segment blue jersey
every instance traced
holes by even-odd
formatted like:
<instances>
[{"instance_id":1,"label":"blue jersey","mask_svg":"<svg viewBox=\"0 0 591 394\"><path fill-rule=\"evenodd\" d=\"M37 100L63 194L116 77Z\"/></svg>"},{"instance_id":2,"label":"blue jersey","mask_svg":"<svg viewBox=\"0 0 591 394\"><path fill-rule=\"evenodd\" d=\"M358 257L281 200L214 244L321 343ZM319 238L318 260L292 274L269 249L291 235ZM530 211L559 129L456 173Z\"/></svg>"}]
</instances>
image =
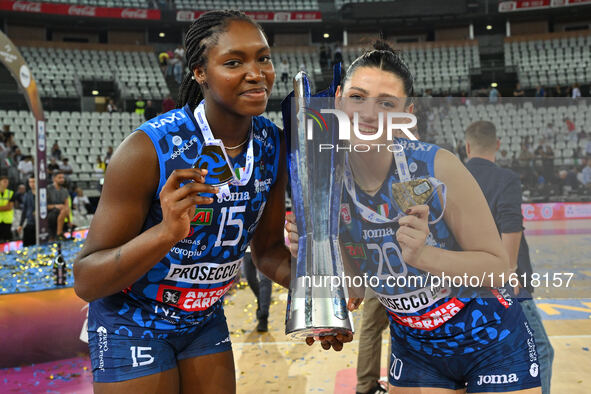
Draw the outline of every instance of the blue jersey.
<instances>
[{"instance_id":1,"label":"blue jersey","mask_svg":"<svg viewBox=\"0 0 591 394\"><path fill-rule=\"evenodd\" d=\"M162 335L168 330L182 330L197 326L213 315L222 312L222 298L229 289L240 268L242 258L264 209L270 190L277 178L280 147L280 132L273 123L262 117L253 117L253 142L254 166L249 181L243 186L229 185L230 193L224 196L213 196L213 204L196 207L189 234L172 247L165 257L127 289L116 294L91 302L89 314L109 331L117 334L146 336L145 332L155 331ZM192 111L186 106L161 115L141 125L138 129L149 136L157 153L160 172L159 186L143 226L144 232L162 221L162 212L158 195L173 170L191 168L197 160L204 140ZM231 160L237 177L245 176L246 150ZM210 173L216 170L209 167Z\"/></svg>"},{"instance_id":2,"label":"blue jersey","mask_svg":"<svg viewBox=\"0 0 591 394\"><path fill-rule=\"evenodd\" d=\"M475 351L488 343L489 339L502 337L500 332L485 331L485 335L478 334L483 330L499 328L500 316L512 300L497 301L496 295L502 298L502 289L493 294L488 290L488 298L479 298L476 290L465 287L433 286L428 273L406 264L402 258L401 248L395 235L399 227L398 222L384 223L374 223L365 219L346 189L343 193L340 223L340 237L344 252L359 274L365 273L372 279L369 283L379 299L386 308L392 323L392 330L414 348L432 354L452 354L458 351ZM423 142L400 139L395 142L403 146L411 178L416 179L434 177L434 160L439 147ZM375 196L370 196L355 185L358 202L390 219L396 216L391 185L400 181L394 160L389 176ZM430 210L430 221L437 222L429 225L430 233L425 244L449 250L462 250L444 220L435 221L442 214L442 201L435 195L428 203Z\"/></svg>"}]
</instances>

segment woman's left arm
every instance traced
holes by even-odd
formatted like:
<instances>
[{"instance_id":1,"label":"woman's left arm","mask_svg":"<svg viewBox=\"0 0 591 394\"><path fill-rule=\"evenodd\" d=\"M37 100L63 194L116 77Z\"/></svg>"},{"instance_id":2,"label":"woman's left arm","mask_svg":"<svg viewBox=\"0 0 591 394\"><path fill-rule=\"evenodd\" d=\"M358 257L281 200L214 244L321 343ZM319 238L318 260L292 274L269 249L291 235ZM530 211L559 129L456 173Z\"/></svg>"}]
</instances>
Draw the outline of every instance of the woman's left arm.
<instances>
[{"instance_id":1,"label":"woman's left arm","mask_svg":"<svg viewBox=\"0 0 591 394\"><path fill-rule=\"evenodd\" d=\"M286 152L286 148L283 134L281 131L279 165L277 179L270 191L269 196L259 223L250 243L253 262L262 273L275 282L287 288L290 284L291 268L291 255L285 243L284 233L285 219L285 194L287 183Z\"/></svg>"},{"instance_id":2,"label":"woman's left arm","mask_svg":"<svg viewBox=\"0 0 591 394\"><path fill-rule=\"evenodd\" d=\"M413 249L419 252L411 254L409 264L435 275L470 277L475 276L485 281L480 285L494 287L503 286L507 278L510 267L508 254L504 248L486 200L478 184L463 164L449 151L441 149L437 153L435 159L435 176L447 186L447 203L443 219L463 251L454 251L425 245L421 246L417 243ZM411 208L417 212L401 219L401 232L411 235L401 235L401 244L404 250L404 243L411 244L412 230L423 227L429 215L420 213L420 206Z\"/></svg>"}]
</instances>

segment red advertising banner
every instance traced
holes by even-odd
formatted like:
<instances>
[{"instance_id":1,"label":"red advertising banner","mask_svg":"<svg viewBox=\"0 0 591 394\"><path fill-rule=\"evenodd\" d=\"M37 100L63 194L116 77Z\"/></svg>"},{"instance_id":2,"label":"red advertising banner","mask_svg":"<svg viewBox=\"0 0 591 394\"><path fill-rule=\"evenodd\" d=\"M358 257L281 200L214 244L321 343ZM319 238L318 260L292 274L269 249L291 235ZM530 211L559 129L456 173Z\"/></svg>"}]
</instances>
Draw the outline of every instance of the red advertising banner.
<instances>
[{"instance_id":1,"label":"red advertising banner","mask_svg":"<svg viewBox=\"0 0 591 394\"><path fill-rule=\"evenodd\" d=\"M4 0L0 0L0 10L7 11L48 14L75 16L120 19L153 20L157 20L161 19L161 12L157 9L117 8L86 6L70 4L45 3L24 1Z\"/></svg>"},{"instance_id":2,"label":"red advertising banner","mask_svg":"<svg viewBox=\"0 0 591 394\"><path fill-rule=\"evenodd\" d=\"M318 22L322 21L322 17L321 12L313 11L276 12L256 11L248 12L244 12L258 22L268 22L272 23L289 22ZM176 20L180 22L192 22L207 11L177 11L177 15Z\"/></svg>"},{"instance_id":3,"label":"red advertising banner","mask_svg":"<svg viewBox=\"0 0 591 394\"><path fill-rule=\"evenodd\" d=\"M587 202L578 203L574 202L572 203L546 203L522 204L522 213L525 221L559 220L586 219L591 219L591 203Z\"/></svg>"},{"instance_id":4,"label":"red advertising banner","mask_svg":"<svg viewBox=\"0 0 591 394\"><path fill-rule=\"evenodd\" d=\"M591 4L591 0L517 0L513 1L500 1L498 11L502 13L504 12L525 11L548 8L564 7L569 6L586 5Z\"/></svg>"}]
</instances>

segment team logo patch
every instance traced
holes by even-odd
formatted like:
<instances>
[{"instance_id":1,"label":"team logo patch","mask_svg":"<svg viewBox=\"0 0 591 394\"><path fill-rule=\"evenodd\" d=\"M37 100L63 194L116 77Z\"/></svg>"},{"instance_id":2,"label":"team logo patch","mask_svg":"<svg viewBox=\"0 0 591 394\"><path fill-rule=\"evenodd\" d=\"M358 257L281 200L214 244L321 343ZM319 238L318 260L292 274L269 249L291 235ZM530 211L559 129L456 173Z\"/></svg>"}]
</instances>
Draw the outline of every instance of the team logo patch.
<instances>
[{"instance_id":1,"label":"team logo patch","mask_svg":"<svg viewBox=\"0 0 591 394\"><path fill-rule=\"evenodd\" d=\"M350 243L350 242L344 244L345 249L350 256L354 259L365 259L366 257L366 253L364 245L360 243Z\"/></svg>"},{"instance_id":2,"label":"team logo patch","mask_svg":"<svg viewBox=\"0 0 591 394\"><path fill-rule=\"evenodd\" d=\"M539 368L537 363L532 363L529 370L530 375L535 378L536 377L538 376L539 372Z\"/></svg>"},{"instance_id":3,"label":"team logo patch","mask_svg":"<svg viewBox=\"0 0 591 394\"><path fill-rule=\"evenodd\" d=\"M340 210L341 218L344 224L349 224L351 223L351 219L350 208L348 203L342 203L341 206Z\"/></svg>"},{"instance_id":4,"label":"team logo patch","mask_svg":"<svg viewBox=\"0 0 591 394\"><path fill-rule=\"evenodd\" d=\"M182 138L179 136L177 135L172 138L172 143L176 146L178 146L182 144Z\"/></svg>"},{"instance_id":5,"label":"team logo patch","mask_svg":"<svg viewBox=\"0 0 591 394\"><path fill-rule=\"evenodd\" d=\"M164 289L163 291L162 298L163 302L167 304L174 305L178 305L179 300L181 295L181 292L176 290L170 289Z\"/></svg>"},{"instance_id":6,"label":"team logo patch","mask_svg":"<svg viewBox=\"0 0 591 394\"><path fill-rule=\"evenodd\" d=\"M170 294L175 291L173 296L176 297L176 306L181 309L190 312L203 311L214 305L229 289L233 282L231 282L226 285L221 287L205 289L191 289L162 285L160 285L157 293L156 300L165 303L165 294Z\"/></svg>"},{"instance_id":7,"label":"team logo patch","mask_svg":"<svg viewBox=\"0 0 591 394\"><path fill-rule=\"evenodd\" d=\"M416 172L418 168L417 164L415 162L411 162L409 165L409 168L410 172Z\"/></svg>"},{"instance_id":8,"label":"team logo patch","mask_svg":"<svg viewBox=\"0 0 591 394\"><path fill-rule=\"evenodd\" d=\"M196 208L195 211L193 219L191 221L191 226L206 225L210 225L212 221L213 212L213 208Z\"/></svg>"}]
</instances>

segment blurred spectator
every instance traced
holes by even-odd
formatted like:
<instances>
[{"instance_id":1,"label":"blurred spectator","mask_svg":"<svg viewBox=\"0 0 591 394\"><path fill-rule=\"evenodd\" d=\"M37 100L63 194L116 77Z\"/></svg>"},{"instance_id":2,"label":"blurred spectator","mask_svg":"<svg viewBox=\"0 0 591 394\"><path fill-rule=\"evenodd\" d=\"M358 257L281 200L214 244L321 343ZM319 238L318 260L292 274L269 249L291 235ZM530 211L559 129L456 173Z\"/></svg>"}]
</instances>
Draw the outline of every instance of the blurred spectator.
<instances>
[{"instance_id":1,"label":"blurred spectator","mask_svg":"<svg viewBox=\"0 0 591 394\"><path fill-rule=\"evenodd\" d=\"M559 171L559 182L563 192L569 189L574 190L578 188L580 184L577 178L577 172L573 168L569 170L563 170Z\"/></svg>"},{"instance_id":2,"label":"blurred spectator","mask_svg":"<svg viewBox=\"0 0 591 394\"><path fill-rule=\"evenodd\" d=\"M13 146L13 159L15 163L19 163L23 159L25 155L22 154L21 150L17 145Z\"/></svg>"},{"instance_id":3,"label":"blurred spectator","mask_svg":"<svg viewBox=\"0 0 591 394\"><path fill-rule=\"evenodd\" d=\"M8 188L9 180L7 176L0 176L0 241L3 242L12 240L12 234L11 229L14 216L14 201L15 199L14 192Z\"/></svg>"},{"instance_id":4,"label":"blurred spectator","mask_svg":"<svg viewBox=\"0 0 591 394\"><path fill-rule=\"evenodd\" d=\"M565 116L564 120L569 138L569 140L574 141L576 142L578 137L577 134L576 130L576 126L573 121L569 118Z\"/></svg>"},{"instance_id":5,"label":"blurred spectator","mask_svg":"<svg viewBox=\"0 0 591 394\"><path fill-rule=\"evenodd\" d=\"M282 58L281 62L279 65L279 71L281 78L281 82L285 84L288 84L289 76L289 64L288 64L286 59Z\"/></svg>"},{"instance_id":6,"label":"blurred spectator","mask_svg":"<svg viewBox=\"0 0 591 394\"><path fill-rule=\"evenodd\" d=\"M177 61L173 64L173 74L176 81L179 86L182 82L184 65L185 57L185 49L180 45L174 50L174 56Z\"/></svg>"},{"instance_id":7,"label":"blurred spectator","mask_svg":"<svg viewBox=\"0 0 591 394\"><path fill-rule=\"evenodd\" d=\"M564 93L561 87L557 84L553 90L553 97L563 97L564 95Z\"/></svg>"},{"instance_id":8,"label":"blurred spectator","mask_svg":"<svg viewBox=\"0 0 591 394\"><path fill-rule=\"evenodd\" d=\"M53 183L47 187L47 203L50 238L62 237L65 224L70 215L70 196L68 191L65 186L65 175L59 171L53 175Z\"/></svg>"},{"instance_id":9,"label":"blurred spectator","mask_svg":"<svg viewBox=\"0 0 591 394\"><path fill-rule=\"evenodd\" d=\"M81 188L77 188L76 191L76 196L74 197L73 204L73 209L77 211L82 215L87 215L91 210L91 204L88 198L88 197L83 194L83 190Z\"/></svg>"},{"instance_id":10,"label":"blurred spectator","mask_svg":"<svg viewBox=\"0 0 591 394\"><path fill-rule=\"evenodd\" d=\"M62 152L57 141L55 141L51 149L51 157L55 158L57 160L61 160Z\"/></svg>"},{"instance_id":11,"label":"blurred spectator","mask_svg":"<svg viewBox=\"0 0 591 394\"><path fill-rule=\"evenodd\" d=\"M113 153L113 147L111 146L110 145L107 149L107 150L104 161L105 167L106 169L106 167L109 163Z\"/></svg>"},{"instance_id":12,"label":"blurred spectator","mask_svg":"<svg viewBox=\"0 0 591 394\"><path fill-rule=\"evenodd\" d=\"M542 98L546 96L545 91L543 87L539 85L536 86L535 97L538 98Z\"/></svg>"},{"instance_id":13,"label":"blurred spectator","mask_svg":"<svg viewBox=\"0 0 591 394\"><path fill-rule=\"evenodd\" d=\"M23 246L28 246L36 244L35 205L36 186L34 177L29 177L28 181L29 189L25 194L23 198L23 206L21 215L20 224L17 231L22 234Z\"/></svg>"},{"instance_id":14,"label":"blurred spectator","mask_svg":"<svg viewBox=\"0 0 591 394\"><path fill-rule=\"evenodd\" d=\"M492 103L497 103L499 100L499 98L501 95L497 88L495 87L491 87L489 93L489 102Z\"/></svg>"},{"instance_id":15,"label":"blurred spectator","mask_svg":"<svg viewBox=\"0 0 591 394\"><path fill-rule=\"evenodd\" d=\"M162 52L158 54L158 58L161 69L164 74L168 65L169 58L169 54L165 51Z\"/></svg>"},{"instance_id":16,"label":"blurred spectator","mask_svg":"<svg viewBox=\"0 0 591 394\"><path fill-rule=\"evenodd\" d=\"M152 100L147 100L145 109L144 114L144 119L147 121L155 117L158 113L157 109L153 106L153 104Z\"/></svg>"},{"instance_id":17,"label":"blurred spectator","mask_svg":"<svg viewBox=\"0 0 591 394\"><path fill-rule=\"evenodd\" d=\"M20 161L17 168L19 172L19 177L24 183L28 178L29 176L33 175L34 171L34 167L33 160L32 156L28 155L23 157L23 160Z\"/></svg>"},{"instance_id":18,"label":"blurred spectator","mask_svg":"<svg viewBox=\"0 0 591 394\"><path fill-rule=\"evenodd\" d=\"M51 157L53 158L50 158L50 162L48 166L47 167L47 171L50 176L54 176L53 175L57 170L58 172L60 167L59 165L55 158Z\"/></svg>"},{"instance_id":19,"label":"blurred spectator","mask_svg":"<svg viewBox=\"0 0 591 394\"><path fill-rule=\"evenodd\" d=\"M501 157L497 160L496 161L498 165L498 166L503 167L510 168L512 164L512 159L508 155L508 154L507 150L504 150L500 151L500 153Z\"/></svg>"},{"instance_id":20,"label":"blurred spectator","mask_svg":"<svg viewBox=\"0 0 591 394\"><path fill-rule=\"evenodd\" d=\"M67 175L69 175L73 173L73 169L69 162L68 158L64 158L61 165L59 167L59 171Z\"/></svg>"},{"instance_id":21,"label":"blurred spectator","mask_svg":"<svg viewBox=\"0 0 591 394\"><path fill-rule=\"evenodd\" d=\"M107 105L107 112L109 113L118 112L119 110L115 103L113 99L110 99Z\"/></svg>"},{"instance_id":22,"label":"blurred spectator","mask_svg":"<svg viewBox=\"0 0 591 394\"><path fill-rule=\"evenodd\" d=\"M165 99L163 100L162 105L162 109L163 113L165 113L174 109L175 109L176 105L174 99L173 101L170 95L167 95Z\"/></svg>"},{"instance_id":23,"label":"blurred spectator","mask_svg":"<svg viewBox=\"0 0 591 394\"><path fill-rule=\"evenodd\" d=\"M515 88L513 92L513 96L516 97L523 97L525 96L525 92L521 87L520 83L517 83Z\"/></svg>"},{"instance_id":24,"label":"blurred spectator","mask_svg":"<svg viewBox=\"0 0 591 394\"><path fill-rule=\"evenodd\" d=\"M591 138L588 137L585 147L585 156L587 157L591 157Z\"/></svg>"},{"instance_id":25,"label":"blurred spectator","mask_svg":"<svg viewBox=\"0 0 591 394\"><path fill-rule=\"evenodd\" d=\"M22 210L23 200L24 196L26 192L26 188L24 184L19 184L15 193L15 195L14 208L18 210Z\"/></svg>"},{"instance_id":26,"label":"blurred spectator","mask_svg":"<svg viewBox=\"0 0 591 394\"><path fill-rule=\"evenodd\" d=\"M100 155L98 155L97 158L94 169L96 173L104 173L106 168L106 166L105 162L101 159Z\"/></svg>"},{"instance_id":27,"label":"blurred spectator","mask_svg":"<svg viewBox=\"0 0 591 394\"><path fill-rule=\"evenodd\" d=\"M139 98L138 98L135 103L135 113L139 115L144 115L146 103L143 99Z\"/></svg>"},{"instance_id":28,"label":"blurred spectator","mask_svg":"<svg viewBox=\"0 0 591 394\"><path fill-rule=\"evenodd\" d=\"M544 140L542 140L539 145L536 149L535 154L537 158L541 158L542 162L542 174L546 182L552 182L554 175L554 153L552 147Z\"/></svg>"},{"instance_id":29,"label":"blurred spectator","mask_svg":"<svg viewBox=\"0 0 591 394\"><path fill-rule=\"evenodd\" d=\"M574 99L580 98L581 96L581 94L579 86L577 83L574 83L572 89L571 94L571 98Z\"/></svg>"}]
</instances>

